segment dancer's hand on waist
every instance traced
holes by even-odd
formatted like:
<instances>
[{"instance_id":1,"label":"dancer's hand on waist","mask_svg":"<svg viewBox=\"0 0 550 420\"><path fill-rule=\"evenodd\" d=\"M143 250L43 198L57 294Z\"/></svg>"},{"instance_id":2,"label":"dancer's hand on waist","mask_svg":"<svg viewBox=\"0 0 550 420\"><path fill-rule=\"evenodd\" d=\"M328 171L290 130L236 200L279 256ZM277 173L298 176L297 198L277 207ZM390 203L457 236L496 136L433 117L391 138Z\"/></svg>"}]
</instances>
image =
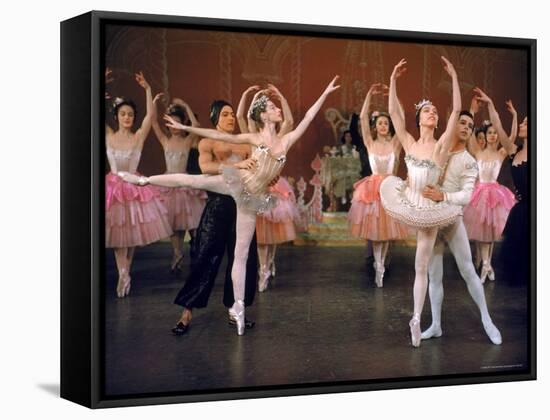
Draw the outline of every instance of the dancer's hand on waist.
<instances>
[{"instance_id":1,"label":"dancer's hand on waist","mask_svg":"<svg viewBox=\"0 0 550 420\"><path fill-rule=\"evenodd\" d=\"M428 185L423 189L422 194L424 198L426 198L430 199L436 202L439 202L444 200L444 193L440 190L438 186L432 185Z\"/></svg>"}]
</instances>

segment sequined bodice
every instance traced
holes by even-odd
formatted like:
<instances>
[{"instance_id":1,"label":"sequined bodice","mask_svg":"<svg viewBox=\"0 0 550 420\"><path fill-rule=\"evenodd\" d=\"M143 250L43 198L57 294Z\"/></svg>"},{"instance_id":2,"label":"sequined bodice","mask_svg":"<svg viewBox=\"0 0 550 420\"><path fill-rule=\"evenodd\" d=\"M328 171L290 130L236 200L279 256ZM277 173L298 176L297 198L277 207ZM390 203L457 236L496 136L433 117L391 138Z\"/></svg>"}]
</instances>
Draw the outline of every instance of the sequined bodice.
<instances>
[{"instance_id":1,"label":"sequined bodice","mask_svg":"<svg viewBox=\"0 0 550 420\"><path fill-rule=\"evenodd\" d=\"M489 183L496 182L502 165L502 161L498 160L487 161L479 160L477 162L479 170L479 178L480 182L485 183Z\"/></svg>"},{"instance_id":2,"label":"sequined bodice","mask_svg":"<svg viewBox=\"0 0 550 420\"><path fill-rule=\"evenodd\" d=\"M112 174L121 171L132 173L136 173L139 163L141 154L141 150L135 149L124 150L114 149L108 146L107 147L107 155Z\"/></svg>"},{"instance_id":3,"label":"sequined bodice","mask_svg":"<svg viewBox=\"0 0 550 420\"><path fill-rule=\"evenodd\" d=\"M406 197L413 203L415 203L420 206L428 206L434 202L421 196L423 189L428 185L437 185L441 174L441 168L436 165L432 160L424 159L419 159L411 155L405 155L405 161L408 171L408 187L406 190Z\"/></svg>"},{"instance_id":4,"label":"sequined bodice","mask_svg":"<svg viewBox=\"0 0 550 420\"><path fill-rule=\"evenodd\" d=\"M258 163L257 167L253 170L241 170L242 180L247 191L251 194L258 194L264 192L271 181L280 174L286 162L286 155L283 155L276 157L272 155L269 148L263 145L259 145L254 151L251 157L256 159Z\"/></svg>"},{"instance_id":5,"label":"sequined bodice","mask_svg":"<svg viewBox=\"0 0 550 420\"><path fill-rule=\"evenodd\" d=\"M392 174L393 172L395 161L395 155L392 151L390 154L384 155L378 155L371 153L368 154L369 163L373 174L377 175Z\"/></svg>"},{"instance_id":6,"label":"sequined bodice","mask_svg":"<svg viewBox=\"0 0 550 420\"><path fill-rule=\"evenodd\" d=\"M166 173L186 173L187 163L189 154L189 150L177 151L172 151L166 150L164 151L166 166Z\"/></svg>"}]
</instances>

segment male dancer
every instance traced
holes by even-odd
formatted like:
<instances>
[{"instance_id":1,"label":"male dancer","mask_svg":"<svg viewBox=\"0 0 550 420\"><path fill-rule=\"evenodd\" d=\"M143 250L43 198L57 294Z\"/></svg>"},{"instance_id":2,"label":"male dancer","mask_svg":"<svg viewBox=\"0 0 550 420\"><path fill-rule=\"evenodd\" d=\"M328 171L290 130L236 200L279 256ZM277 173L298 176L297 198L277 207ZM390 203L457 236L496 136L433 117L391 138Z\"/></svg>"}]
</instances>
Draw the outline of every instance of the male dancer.
<instances>
[{"instance_id":1,"label":"male dancer","mask_svg":"<svg viewBox=\"0 0 550 420\"><path fill-rule=\"evenodd\" d=\"M426 339L442 336L441 321L441 310L443 298L443 264L444 240L448 244L451 251L454 256L461 275L466 283L469 292L480 311L483 326L488 337L495 345L500 345L502 341L501 334L492 321L488 311L482 284L475 270L472 260L470 246L463 220L460 216L454 224L440 230L429 265L429 292L432 316L432 325L422 333L421 338ZM472 134L474 127L473 115L467 111L462 111L459 116L459 121L455 134L455 145L451 151L451 155L447 163L441 188L432 185L425 188L423 192L424 197L437 201L445 200L453 204L463 206L467 205L470 200L478 173L476 161L466 150L466 143Z\"/></svg>"},{"instance_id":2,"label":"male dancer","mask_svg":"<svg viewBox=\"0 0 550 420\"><path fill-rule=\"evenodd\" d=\"M210 295L224 254L227 253L228 259L225 278L223 304L230 309L234 302L233 287L231 276L236 238L236 204L231 196L208 192L208 198L191 248L191 271L185 284L178 294L174 302L184 308L179 321L172 331L175 335L182 335L187 332L192 316L192 309L206 307ZM240 145L204 138L199 143L199 165L203 174L220 174L220 165L233 163L249 158L251 153L250 145ZM232 105L220 99L212 103L210 109L210 120L217 130L232 133L235 127L235 116ZM253 302L256 290L257 262L257 248L255 234L249 248L246 270L245 291L245 306L250 306ZM245 320L245 328L253 328L254 321ZM229 323L235 325L235 320L229 315Z\"/></svg>"}]
</instances>

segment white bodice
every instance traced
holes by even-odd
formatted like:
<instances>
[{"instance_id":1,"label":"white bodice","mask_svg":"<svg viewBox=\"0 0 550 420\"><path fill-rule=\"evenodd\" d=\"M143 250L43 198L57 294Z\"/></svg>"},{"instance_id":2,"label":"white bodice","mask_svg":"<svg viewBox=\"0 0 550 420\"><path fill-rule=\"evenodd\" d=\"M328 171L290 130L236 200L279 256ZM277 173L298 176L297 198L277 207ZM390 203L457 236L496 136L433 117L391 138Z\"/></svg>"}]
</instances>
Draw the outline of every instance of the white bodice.
<instances>
[{"instance_id":1,"label":"white bodice","mask_svg":"<svg viewBox=\"0 0 550 420\"><path fill-rule=\"evenodd\" d=\"M435 203L431 200L423 197L422 194L423 189L428 185L436 185L438 184L442 169L435 164L432 160L424 159L418 159L411 155L406 155L405 160L408 171L408 186L405 193L408 200L419 207L430 207Z\"/></svg>"},{"instance_id":2,"label":"white bodice","mask_svg":"<svg viewBox=\"0 0 550 420\"><path fill-rule=\"evenodd\" d=\"M107 147L107 155L112 174L121 171L132 173L136 173L139 163L141 154L141 150L135 149L124 150L114 149L108 146Z\"/></svg>"},{"instance_id":3,"label":"white bodice","mask_svg":"<svg viewBox=\"0 0 550 420\"><path fill-rule=\"evenodd\" d=\"M373 174L378 175L392 174L393 172L395 161L395 155L393 151L389 154L385 155L379 155L371 153L368 154L369 163Z\"/></svg>"},{"instance_id":4,"label":"white bodice","mask_svg":"<svg viewBox=\"0 0 550 420\"><path fill-rule=\"evenodd\" d=\"M164 151L166 166L166 173L186 173L187 163L189 155L189 150L177 151L172 151L166 150Z\"/></svg>"},{"instance_id":5,"label":"white bodice","mask_svg":"<svg viewBox=\"0 0 550 420\"><path fill-rule=\"evenodd\" d=\"M502 161L498 160L487 161L479 160L477 162L479 170L479 178L481 183L489 183L496 182L502 165Z\"/></svg>"}]
</instances>

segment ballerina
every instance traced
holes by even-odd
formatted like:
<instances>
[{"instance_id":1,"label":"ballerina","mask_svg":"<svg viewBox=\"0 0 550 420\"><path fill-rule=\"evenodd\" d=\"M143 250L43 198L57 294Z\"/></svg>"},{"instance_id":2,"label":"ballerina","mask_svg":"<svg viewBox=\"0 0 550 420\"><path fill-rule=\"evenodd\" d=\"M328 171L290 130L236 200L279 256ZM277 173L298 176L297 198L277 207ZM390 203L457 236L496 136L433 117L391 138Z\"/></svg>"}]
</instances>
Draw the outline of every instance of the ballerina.
<instances>
[{"instance_id":1,"label":"ballerina","mask_svg":"<svg viewBox=\"0 0 550 420\"><path fill-rule=\"evenodd\" d=\"M256 222L257 246L260 265L258 271L258 291L262 292L267 289L270 277L274 277L276 273L275 260L277 245L294 240L296 236L294 221L299 217L295 196L291 186L285 178L281 177L273 185L268 187L269 193L276 197L276 206L271 210L258 214ZM237 119L241 133L257 132L257 126L250 116L252 110L250 106L247 114L248 118L244 119L244 111L247 95L254 90L258 91L251 102L251 106L261 93L259 86L251 86L242 95L237 111ZM286 99L274 85L268 84L267 91L280 101L283 115L283 120L277 135L282 136L292 130L294 121L291 110Z\"/></svg>"},{"instance_id":2,"label":"ballerina","mask_svg":"<svg viewBox=\"0 0 550 420\"><path fill-rule=\"evenodd\" d=\"M486 147L482 150L476 140L471 138L468 145L469 151L476 160L479 168L479 180L472 195L471 202L464 208L464 221L469 239L479 243L482 266L480 277L483 284L488 276L490 281L495 281L495 274L491 264L494 242L501 239L504 227L511 209L515 203L515 196L508 188L496 182L504 159L513 152L512 148L517 134L517 113L511 100L506 102L507 107L512 116L512 125L511 134L507 135L504 131L498 114L491 99L481 89L477 88L473 90L477 95L476 99L487 104L490 120L483 123L486 142Z\"/></svg>"},{"instance_id":3,"label":"ballerina","mask_svg":"<svg viewBox=\"0 0 550 420\"><path fill-rule=\"evenodd\" d=\"M170 187L186 186L231 195L237 203L237 236L232 274L235 302L230 310L231 315L236 319L237 331L238 335L244 335L244 288L245 270L249 245L255 231L257 213L269 210L275 206L274 198L266 192L268 186L273 179L279 175L286 161L286 153L303 134L319 110L329 94L340 87L335 85L338 75L329 84L295 129L281 137L277 134L276 125L282 121L281 111L266 95L260 95L253 103L251 116L261 130L257 133L244 133L235 135L213 130L186 126L175 121L170 116L165 116L169 127L183 130L216 140L237 144L250 144L255 147L251 159L231 165L220 165L220 176L178 174L158 175L150 177L141 177L124 172L119 174L124 180L141 185L151 184Z\"/></svg>"},{"instance_id":4,"label":"ballerina","mask_svg":"<svg viewBox=\"0 0 550 420\"><path fill-rule=\"evenodd\" d=\"M129 294L131 285L130 270L136 246L142 246L170 236L172 232L166 216L167 212L160 200L156 191L152 187L138 188L115 175L120 171L136 174L144 142L149 133L154 112L151 88L141 72L135 75L136 82L146 91L147 112L138 131L133 131L136 113L136 106L131 100L118 97L114 99L112 111L117 127L114 131L106 122L106 150L111 172L106 175L105 185L106 215L105 223L106 235L106 248L114 248L115 258L119 276L117 287L117 297L122 298ZM107 68L106 81L112 72Z\"/></svg>"},{"instance_id":5,"label":"ballerina","mask_svg":"<svg viewBox=\"0 0 550 420\"><path fill-rule=\"evenodd\" d=\"M416 124L420 131L420 136L417 141L406 131L404 114L400 110L396 87L397 80L406 70L406 62L403 58L394 68L390 78L389 101L389 113L399 139L406 153L405 160L408 171L408 182L394 176L386 177L380 187L381 202L387 212L398 220L417 229L417 245L415 259L415 278L413 290L414 302L413 316L409 323L412 346L419 347L421 339L420 319L425 299L428 282L427 273L429 261L435 244L438 228L454 223L462 208L444 201L437 203L430 199L423 197L422 192L427 185L434 185L438 183L449 156L449 151L453 145L455 129L461 109L461 99L457 74L453 66L445 57L441 57L444 69L452 78L452 108L445 131L437 142L433 136L438 124L438 109L427 99L416 105Z\"/></svg>"},{"instance_id":6,"label":"ballerina","mask_svg":"<svg viewBox=\"0 0 550 420\"><path fill-rule=\"evenodd\" d=\"M198 227L205 204L206 196L205 191L182 187L180 188L160 188L162 200L168 211L168 219L174 234L170 237L173 249L173 256L171 266L171 272L181 271L181 263L184 257L183 250L183 244L186 231L188 231L192 239L194 235L194 230ZM164 151L166 166L166 173L186 173L188 159L191 147L197 142L197 136L193 134L183 135L182 131L171 128L167 134L159 125L156 112L156 107L154 107L154 115L152 119L152 127L155 134ZM174 98L172 102L167 109L165 113L180 123L184 123L187 115L193 126L198 128L199 124L192 110L188 104L179 98ZM161 93L156 95L153 101L155 106L163 94Z\"/></svg>"},{"instance_id":7,"label":"ballerina","mask_svg":"<svg viewBox=\"0 0 550 420\"><path fill-rule=\"evenodd\" d=\"M374 258L375 280L377 287L383 287L383 278L385 270L385 262L390 240L403 239L408 236L408 228L386 213L380 202L380 185L384 178L394 173L395 163L399 161L402 146L396 136L390 117L387 113L376 111L372 113L369 121L368 113L371 103L372 95L384 93L384 86L378 83L371 86L366 96L360 115L363 142L366 148L372 174L355 183L351 207L348 216L350 231L353 236L362 238L372 242ZM373 139L371 129L375 135Z\"/></svg>"}]
</instances>

